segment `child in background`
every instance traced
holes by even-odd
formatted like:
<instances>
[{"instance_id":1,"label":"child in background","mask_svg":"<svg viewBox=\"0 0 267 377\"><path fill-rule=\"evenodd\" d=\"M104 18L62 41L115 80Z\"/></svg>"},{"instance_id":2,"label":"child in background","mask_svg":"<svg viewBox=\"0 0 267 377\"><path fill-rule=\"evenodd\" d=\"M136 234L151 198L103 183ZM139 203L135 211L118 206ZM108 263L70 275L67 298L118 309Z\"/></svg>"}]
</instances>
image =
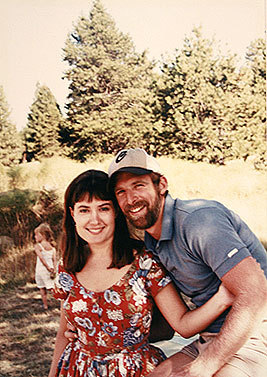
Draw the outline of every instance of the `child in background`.
<instances>
[{"instance_id":1,"label":"child in background","mask_svg":"<svg viewBox=\"0 0 267 377\"><path fill-rule=\"evenodd\" d=\"M53 289L56 267L56 252L55 243L52 231L50 227L47 223L41 223L34 231L36 243L35 247L35 251L37 258L35 273L35 279L37 286L40 290L41 295L43 303L43 307L45 310L48 309L47 296L47 290Z\"/></svg>"}]
</instances>

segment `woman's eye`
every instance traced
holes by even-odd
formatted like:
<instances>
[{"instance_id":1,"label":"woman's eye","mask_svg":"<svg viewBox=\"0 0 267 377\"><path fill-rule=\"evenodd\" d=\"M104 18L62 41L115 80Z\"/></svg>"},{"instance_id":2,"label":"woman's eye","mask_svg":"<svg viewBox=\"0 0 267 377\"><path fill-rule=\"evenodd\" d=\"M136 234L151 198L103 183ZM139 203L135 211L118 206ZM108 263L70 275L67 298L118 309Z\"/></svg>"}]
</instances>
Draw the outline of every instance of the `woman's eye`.
<instances>
[{"instance_id":1,"label":"woman's eye","mask_svg":"<svg viewBox=\"0 0 267 377\"><path fill-rule=\"evenodd\" d=\"M83 214L86 213L90 212L87 210L89 209L80 209L80 211L79 212Z\"/></svg>"},{"instance_id":2,"label":"woman's eye","mask_svg":"<svg viewBox=\"0 0 267 377\"><path fill-rule=\"evenodd\" d=\"M101 209L100 210L104 212L111 210L110 209L110 207L101 207Z\"/></svg>"}]
</instances>

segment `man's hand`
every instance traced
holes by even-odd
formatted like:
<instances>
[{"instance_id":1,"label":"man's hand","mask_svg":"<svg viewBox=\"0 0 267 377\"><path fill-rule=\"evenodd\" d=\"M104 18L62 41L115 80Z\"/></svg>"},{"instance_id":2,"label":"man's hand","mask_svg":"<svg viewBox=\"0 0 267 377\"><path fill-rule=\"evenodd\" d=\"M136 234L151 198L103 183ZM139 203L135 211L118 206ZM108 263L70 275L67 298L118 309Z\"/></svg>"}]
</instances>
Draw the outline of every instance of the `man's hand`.
<instances>
[{"instance_id":1,"label":"man's hand","mask_svg":"<svg viewBox=\"0 0 267 377\"><path fill-rule=\"evenodd\" d=\"M76 340L77 338L77 332L76 328L72 325L73 324L67 323L67 326L68 330L64 332L64 336L70 341L71 341L71 342Z\"/></svg>"}]
</instances>

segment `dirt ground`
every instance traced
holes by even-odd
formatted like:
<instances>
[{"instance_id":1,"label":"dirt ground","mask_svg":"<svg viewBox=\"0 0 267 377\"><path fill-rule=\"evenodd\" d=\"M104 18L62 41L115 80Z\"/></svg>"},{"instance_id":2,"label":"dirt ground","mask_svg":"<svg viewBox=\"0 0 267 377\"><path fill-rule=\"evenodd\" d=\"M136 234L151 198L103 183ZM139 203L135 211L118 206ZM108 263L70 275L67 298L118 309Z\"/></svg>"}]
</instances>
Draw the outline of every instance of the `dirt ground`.
<instances>
[{"instance_id":1,"label":"dirt ground","mask_svg":"<svg viewBox=\"0 0 267 377\"><path fill-rule=\"evenodd\" d=\"M48 297L49 307L47 311L43 311L41 297L39 291L35 284L26 283L26 285L14 288L0 293L0 377L47 377L51 363L56 333L58 326L60 311L60 303L54 299L50 293ZM168 357L192 340L193 338L185 340L176 334L172 340L159 342L155 344L161 348Z\"/></svg>"},{"instance_id":2,"label":"dirt ground","mask_svg":"<svg viewBox=\"0 0 267 377\"><path fill-rule=\"evenodd\" d=\"M42 303L39 291L35 284L28 283L24 286L15 288L0 293L0 373L0 377L43 377L48 375L54 347L54 342L57 329L60 311L59 308L59 302L53 299L50 293L48 297L49 305L49 310L44 311L42 307Z\"/></svg>"}]
</instances>

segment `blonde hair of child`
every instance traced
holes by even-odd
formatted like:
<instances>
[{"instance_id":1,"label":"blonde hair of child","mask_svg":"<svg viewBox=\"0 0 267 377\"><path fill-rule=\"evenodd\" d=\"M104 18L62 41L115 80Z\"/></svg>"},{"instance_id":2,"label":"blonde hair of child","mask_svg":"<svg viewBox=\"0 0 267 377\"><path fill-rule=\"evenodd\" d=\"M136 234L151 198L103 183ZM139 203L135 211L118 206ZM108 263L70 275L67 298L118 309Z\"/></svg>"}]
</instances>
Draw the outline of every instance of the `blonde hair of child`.
<instances>
[{"instance_id":1,"label":"blonde hair of child","mask_svg":"<svg viewBox=\"0 0 267 377\"><path fill-rule=\"evenodd\" d=\"M56 247L56 243L53 236L53 233L48 223L42 223L33 231L38 232L54 247Z\"/></svg>"}]
</instances>

